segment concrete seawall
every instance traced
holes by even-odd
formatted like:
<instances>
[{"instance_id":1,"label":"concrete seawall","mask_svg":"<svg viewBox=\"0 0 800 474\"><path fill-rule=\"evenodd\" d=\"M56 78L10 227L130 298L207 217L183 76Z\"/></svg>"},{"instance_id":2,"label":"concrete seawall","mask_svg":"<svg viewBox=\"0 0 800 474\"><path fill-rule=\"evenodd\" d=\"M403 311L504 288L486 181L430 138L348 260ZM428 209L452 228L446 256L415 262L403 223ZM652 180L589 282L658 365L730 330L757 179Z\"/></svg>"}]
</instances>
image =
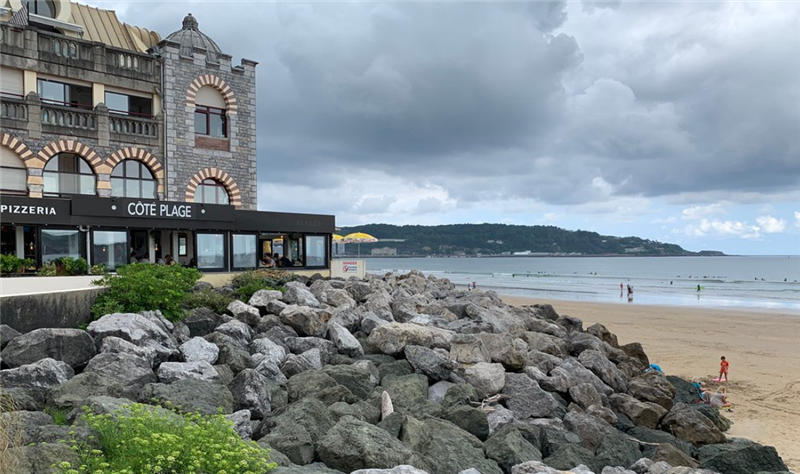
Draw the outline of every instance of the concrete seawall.
<instances>
[{"instance_id":1,"label":"concrete seawall","mask_svg":"<svg viewBox=\"0 0 800 474\"><path fill-rule=\"evenodd\" d=\"M11 295L0 297L0 323L10 326L18 331L25 333L42 327L74 328L92 321L90 309L98 295L106 289L103 288L93 288L89 289L65 290L46 293Z\"/></svg>"}]
</instances>

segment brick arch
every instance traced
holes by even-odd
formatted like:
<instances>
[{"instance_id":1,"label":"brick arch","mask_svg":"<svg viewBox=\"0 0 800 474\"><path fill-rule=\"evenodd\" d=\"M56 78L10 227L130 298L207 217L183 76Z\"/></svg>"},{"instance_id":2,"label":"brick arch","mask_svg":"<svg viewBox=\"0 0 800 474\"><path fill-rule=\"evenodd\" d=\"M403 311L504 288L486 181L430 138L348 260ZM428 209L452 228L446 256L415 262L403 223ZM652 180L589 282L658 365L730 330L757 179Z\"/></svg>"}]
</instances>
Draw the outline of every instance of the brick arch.
<instances>
[{"instance_id":1,"label":"brick arch","mask_svg":"<svg viewBox=\"0 0 800 474\"><path fill-rule=\"evenodd\" d=\"M7 147L17 155L22 161L26 167L30 168L32 163L37 160L36 155L31 151L27 145L18 138L5 132L0 132L0 145Z\"/></svg>"},{"instance_id":2,"label":"brick arch","mask_svg":"<svg viewBox=\"0 0 800 474\"><path fill-rule=\"evenodd\" d=\"M189 86L186 97L187 101L187 106L192 107L196 107L196 95L200 88L206 85L213 87L221 93L225 101L228 114L236 114L238 110L238 104L232 89L225 81L218 77L211 74L205 74L194 79Z\"/></svg>"},{"instance_id":3,"label":"brick arch","mask_svg":"<svg viewBox=\"0 0 800 474\"><path fill-rule=\"evenodd\" d=\"M214 179L223 184L228 192L230 199L230 204L237 208L241 207L241 193L239 187L230 175L223 171L213 167L204 169L195 174L190 180L186 190L185 197L185 202L194 202L195 192L202 181L209 178Z\"/></svg>"},{"instance_id":4,"label":"brick arch","mask_svg":"<svg viewBox=\"0 0 800 474\"><path fill-rule=\"evenodd\" d=\"M103 171L110 174L117 165L124 160L131 159L142 162L153 174L157 182L157 193L163 196L164 190L164 168L157 158L147 151L143 149L135 147L127 147L116 151L109 156L105 162Z\"/></svg>"},{"instance_id":5,"label":"brick arch","mask_svg":"<svg viewBox=\"0 0 800 474\"><path fill-rule=\"evenodd\" d=\"M45 164L56 154L64 152L77 154L86 160L92 168L96 175L105 171L102 167L103 161L97 153L88 146L81 143L75 140L69 139L52 142L44 147L38 154L37 159L40 163L35 164L39 168L44 168Z\"/></svg>"}]
</instances>

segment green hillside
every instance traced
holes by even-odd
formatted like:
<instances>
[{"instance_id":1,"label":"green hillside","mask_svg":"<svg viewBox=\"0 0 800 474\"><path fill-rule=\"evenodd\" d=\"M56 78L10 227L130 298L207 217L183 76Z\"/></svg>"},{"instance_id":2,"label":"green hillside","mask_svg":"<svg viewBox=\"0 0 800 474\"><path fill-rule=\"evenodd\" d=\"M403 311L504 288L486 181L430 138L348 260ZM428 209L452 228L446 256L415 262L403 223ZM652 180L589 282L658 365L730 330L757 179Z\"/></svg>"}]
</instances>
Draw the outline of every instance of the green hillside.
<instances>
[{"instance_id":1,"label":"green hillside","mask_svg":"<svg viewBox=\"0 0 800 474\"><path fill-rule=\"evenodd\" d=\"M398 256L418 255L422 256L433 255L451 256L458 255L498 255L529 251L533 253L597 255L659 255L668 256L699 255L688 251L677 245L647 240L636 237L624 237L604 236L594 232L565 230L554 226L530 226L495 224L465 224L430 226L408 225L371 224L359 226L341 228L340 235L346 235L353 232L365 232L383 241L370 244L361 244L360 255L370 255L371 248L395 248ZM356 253L356 245L347 245L347 253Z\"/></svg>"}]
</instances>

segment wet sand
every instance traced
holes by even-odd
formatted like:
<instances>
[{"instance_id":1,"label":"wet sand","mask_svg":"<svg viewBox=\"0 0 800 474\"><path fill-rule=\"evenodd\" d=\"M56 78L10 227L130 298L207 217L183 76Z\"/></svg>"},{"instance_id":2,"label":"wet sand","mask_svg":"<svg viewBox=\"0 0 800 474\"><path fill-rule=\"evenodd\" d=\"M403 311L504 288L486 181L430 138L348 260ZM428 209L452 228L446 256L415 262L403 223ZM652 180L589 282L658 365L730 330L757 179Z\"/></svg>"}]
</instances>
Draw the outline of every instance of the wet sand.
<instances>
[{"instance_id":1,"label":"wet sand","mask_svg":"<svg viewBox=\"0 0 800 474\"><path fill-rule=\"evenodd\" d=\"M726 435L749 438L763 444L775 446L785 463L793 472L800 472L800 313L776 310L757 311L722 308L697 308L543 300L513 296L502 296L505 302L512 305L551 303L559 314L577 317L584 321L584 327L597 323L603 324L618 337L620 343L641 342L652 363L660 365L665 372L687 378L699 376L708 381L717 376L720 356L724 355L730 363L729 399L735 404L733 413L723 413L735 423Z\"/></svg>"}]
</instances>

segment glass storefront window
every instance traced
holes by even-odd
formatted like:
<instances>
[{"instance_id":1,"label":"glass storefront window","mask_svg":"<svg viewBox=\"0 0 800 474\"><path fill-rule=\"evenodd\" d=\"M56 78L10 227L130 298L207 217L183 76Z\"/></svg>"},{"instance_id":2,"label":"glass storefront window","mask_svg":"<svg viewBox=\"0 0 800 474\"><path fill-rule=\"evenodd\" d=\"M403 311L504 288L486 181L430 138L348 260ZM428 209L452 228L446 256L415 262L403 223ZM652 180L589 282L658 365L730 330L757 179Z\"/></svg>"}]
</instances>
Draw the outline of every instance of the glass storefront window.
<instances>
[{"instance_id":1,"label":"glass storefront window","mask_svg":"<svg viewBox=\"0 0 800 474\"><path fill-rule=\"evenodd\" d=\"M92 264L104 264L108 270L114 270L123 265L128 264L128 233L125 231L96 231L93 231L92 260Z\"/></svg>"},{"instance_id":2,"label":"glass storefront window","mask_svg":"<svg viewBox=\"0 0 800 474\"><path fill-rule=\"evenodd\" d=\"M233 268L252 268L256 267L257 249L256 235L241 235L235 234L233 237Z\"/></svg>"},{"instance_id":3,"label":"glass storefront window","mask_svg":"<svg viewBox=\"0 0 800 474\"><path fill-rule=\"evenodd\" d=\"M81 250L83 237L81 232L77 230L59 229L42 229L41 234L42 238L41 247L42 263L46 263L62 257L82 258L82 254Z\"/></svg>"},{"instance_id":4,"label":"glass storefront window","mask_svg":"<svg viewBox=\"0 0 800 474\"><path fill-rule=\"evenodd\" d=\"M324 267L326 263L326 238L323 236L306 236L306 266L311 267Z\"/></svg>"},{"instance_id":5,"label":"glass storefront window","mask_svg":"<svg viewBox=\"0 0 800 474\"><path fill-rule=\"evenodd\" d=\"M16 227L11 225L0 226L0 254L7 255L17 255L16 240Z\"/></svg>"},{"instance_id":6,"label":"glass storefront window","mask_svg":"<svg viewBox=\"0 0 800 474\"><path fill-rule=\"evenodd\" d=\"M225 234L205 234L197 233L197 269L225 269Z\"/></svg>"}]
</instances>

